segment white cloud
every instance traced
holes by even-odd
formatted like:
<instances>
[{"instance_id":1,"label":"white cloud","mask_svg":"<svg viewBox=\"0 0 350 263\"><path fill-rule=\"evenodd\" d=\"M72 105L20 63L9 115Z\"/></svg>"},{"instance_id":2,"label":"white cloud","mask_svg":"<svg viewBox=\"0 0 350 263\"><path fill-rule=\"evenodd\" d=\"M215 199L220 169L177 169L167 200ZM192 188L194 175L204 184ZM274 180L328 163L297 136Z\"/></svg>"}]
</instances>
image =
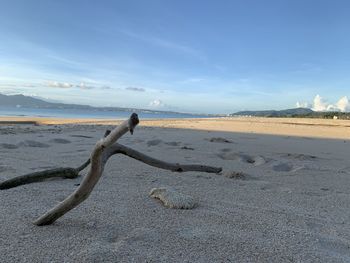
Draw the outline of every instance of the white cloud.
<instances>
[{"instance_id":1,"label":"white cloud","mask_svg":"<svg viewBox=\"0 0 350 263\"><path fill-rule=\"evenodd\" d=\"M313 108L311 108L315 111L325 111L327 110L329 105L320 95L316 95L316 96L313 101Z\"/></svg>"},{"instance_id":2,"label":"white cloud","mask_svg":"<svg viewBox=\"0 0 350 263\"><path fill-rule=\"evenodd\" d=\"M163 107L164 105L164 104L161 100L157 99L152 101L149 103L149 106L154 107Z\"/></svg>"},{"instance_id":3,"label":"white cloud","mask_svg":"<svg viewBox=\"0 0 350 263\"><path fill-rule=\"evenodd\" d=\"M127 87L124 89L131 91L141 92L145 92L146 90L144 88L136 87Z\"/></svg>"},{"instance_id":4,"label":"white cloud","mask_svg":"<svg viewBox=\"0 0 350 263\"><path fill-rule=\"evenodd\" d=\"M350 104L348 99L347 96L342 97L339 101L338 101L336 105L338 109L342 112L345 112L350 111Z\"/></svg>"},{"instance_id":5,"label":"white cloud","mask_svg":"<svg viewBox=\"0 0 350 263\"><path fill-rule=\"evenodd\" d=\"M296 105L297 108L309 108L310 107L309 103L305 102L297 102Z\"/></svg>"},{"instance_id":6,"label":"white cloud","mask_svg":"<svg viewBox=\"0 0 350 263\"><path fill-rule=\"evenodd\" d=\"M80 82L79 84L75 84L67 82L49 81L44 84L44 85L54 88L60 88L65 89L76 88L85 90L96 89L100 88L101 89L110 89L110 87L108 86L100 86L102 87L87 84L86 82Z\"/></svg>"},{"instance_id":7,"label":"white cloud","mask_svg":"<svg viewBox=\"0 0 350 263\"><path fill-rule=\"evenodd\" d=\"M332 111L349 112L350 110L350 103L347 97L348 96L345 96L341 98L334 104L330 103L319 95L316 95L313 101L313 103L311 107L310 106L307 102L302 102L304 103L297 102L296 105L298 107L305 107L312 108L312 110L317 111Z\"/></svg>"},{"instance_id":8,"label":"white cloud","mask_svg":"<svg viewBox=\"0 0 350 263\"><path fill-rule=\"evenodd\" d=\"M48 81L50 82L47 83L47 86L57 88L70 88L74 87L74 85L70 83L66 82Z\"/></svg>"}]
</instances>

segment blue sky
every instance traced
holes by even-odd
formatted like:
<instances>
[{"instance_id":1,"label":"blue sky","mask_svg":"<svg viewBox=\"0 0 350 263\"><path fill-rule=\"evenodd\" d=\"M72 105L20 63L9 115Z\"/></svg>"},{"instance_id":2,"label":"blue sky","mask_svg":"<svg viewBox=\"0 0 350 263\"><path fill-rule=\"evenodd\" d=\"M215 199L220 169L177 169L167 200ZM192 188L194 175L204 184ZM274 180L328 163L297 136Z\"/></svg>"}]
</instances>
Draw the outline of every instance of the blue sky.
<instances>
[{"instance_id":1,"label":"blue sky","mask_svg":"<svg viewBox=\"0 0 350 263\"><path fill-rule=\"evenodd\" d=\"M19 93L38 96L52 100L98 106L115 106L212 113L227 113L248 109L279 109L295 107L297 101L311 103L317 93L333 104L342 97L350 95L350 2L337 0L254 0L203 1L131 0L125 1L41 0L0 0L0 92L7 94Z\"/></svg>"}]
</instances>

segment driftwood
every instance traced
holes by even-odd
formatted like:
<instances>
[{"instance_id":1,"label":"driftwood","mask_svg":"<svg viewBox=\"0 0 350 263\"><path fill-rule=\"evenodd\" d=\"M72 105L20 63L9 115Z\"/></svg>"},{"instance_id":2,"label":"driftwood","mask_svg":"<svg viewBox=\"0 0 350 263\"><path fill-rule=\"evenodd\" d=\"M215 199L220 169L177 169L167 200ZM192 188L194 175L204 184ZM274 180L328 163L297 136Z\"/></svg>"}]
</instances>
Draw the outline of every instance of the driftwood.
<instances>
[{"instance_id":1,"label":"driftwood","mask_svg":"<svg viewBox=\"0 0 350 263\"><path fill-rule=\"evenodd\" d=\"M195 171L211 173L218 173L222 171L222 168L202 165L192 164L185 164L171 163L167 162L151 157L133 149L123 145L115 143L104 152L102 159L104 164L106 163L109 158L113 155L118 154L122 154L132 158L138 160L151 166L175 172L180 172ZM32 183L45 181L45 180L53 178L74 179L80 176L80 172L86 168L90 163L90 159L77 168L66 167L58 168L35 172L12 178L4 181L0 183L0 190L5 190L19 186ZM111 132L107 130L104 137L105 137Z\"/></svg>"},{"instance_id":2,"label":"driftwood","mask_svg":"<svg viewBox=\"0 0 350 263\"><path fill-rule=\"evenodd\" d=\"M222 168L195 164L187 164L171 163L156 159L137 151L133 149L117 143L115 143L107 149L104 154L102 160L103 166L111 156L115 154L123 154L134 159L138 160L151 166L175 172L182 172L195 171L211 173L218 173L222 171Z\"/></svg>"},{"instance_id":3,"label":"driftwood","mask_svg":"<svg viewBox=\"0 0 350 263\"><path fill-rule=\"evenodd\" d=\"M104 138L97 142L88 160L78 168L58 168L29 174L11 179L0 184L0 189L5 189L29 183L41 181L52 177L73 178L79 177L79 172L86 168L90 163L90 169L77 189L63 201L37 219L33 223L39 226L52 224L52 223L88 198L93 189L102 175L105 165L110 157L116 154L123 154L152 166L176 172L197 171L213 173L219 173L223 169L215 167L200 165L184 165L165 162L151 157L125 146L115 143L119 138L129 131L132 135L134 129L139 122L137 114L133 113L130 118L122 123L111 131L106 131Z\"/></svg>"},{"instance_id":4,"label":"driftwood","mask_svg":"<svg viewBox=\"0 0 350 263\"><path fill-rule=\"evenodd\" d=\"M63 167L52 169L36 172L31 173L16 177L6 180L0 183L0 190L5 190L26 184L45 181L46 180L52 178L74 179L80 176L80 172L84 170L90 163L90 158L80 166L76 168L67 167ZM108 136L111 131L110 130L106 130L104 137Z\"/></svg>"},{"instance_id":5,"label":"driftwood","mask_svg":"<svg viewBox=\"0 0 350 263\"><path fill-rule=\"evenodd\" d=\"M37 219L33 223L39 226L52 224L54 222L59 218L88 198L93 189L102 175L104 168L102 161L102 156L105 149L109 147L128 131L132 134L134 129L139 122L137 114L133 113L129 119L123 122L113 130L104 138L97 142L91 154L90 161L91 159L90 169L88 173L84 178L82 182L76 190L64 200L53 208Z\"/></svg>"},{"instance_id":6,"label":"driftwood","mask_svg":"<svg viewBox=\"0 0 350 263\"><path fill-rule=\"evenodd\" d=\"M50 178L62 178L73 179L78 177L81 170L76 169L67 167L68 168L61 168L53 169L37 172L31 173L13 178L12 178L1 183L0 184L0 190L4 190L16 187L22 185L46 180Z\"/></svg>"},{"instance_id":7,"label":"driftwood","mask_svg":"<svg viewBox=\"0 0 350 263\"><path fill-rule=\"evenodd\" d=\"M87 160L87 161L80 166L76 168L66 167L51 169L38 172L35 172L20 176L9 179L1 183L0 184L0 190L4 190L16 187L22 185L27 184L44 181L51 178L55 178L74 179L80 176L80 172L86 168L90 163L90 159Z\"/></svg>"}]
</instances>

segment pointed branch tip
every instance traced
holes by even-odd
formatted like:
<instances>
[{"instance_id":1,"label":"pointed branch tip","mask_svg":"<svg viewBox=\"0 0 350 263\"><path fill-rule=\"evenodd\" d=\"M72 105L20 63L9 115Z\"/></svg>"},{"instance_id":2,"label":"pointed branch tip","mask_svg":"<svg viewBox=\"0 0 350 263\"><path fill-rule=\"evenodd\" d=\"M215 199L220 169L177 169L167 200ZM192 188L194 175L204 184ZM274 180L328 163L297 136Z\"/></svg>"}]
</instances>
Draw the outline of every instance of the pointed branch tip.
<instances>
[{"instance_id":1,"label":"pointed branch tip","mask_svg":"<svg viewBox=\"0 0 350 263\"><path fill-rule=\"evenodd\" d=\"M129 130L132 135L134 130L134 129L137 124L139 123L139 119L137 114L136 113L132 113L129 119L129 124L128 122L129 128Z\"/></svg>"}]
</instances>

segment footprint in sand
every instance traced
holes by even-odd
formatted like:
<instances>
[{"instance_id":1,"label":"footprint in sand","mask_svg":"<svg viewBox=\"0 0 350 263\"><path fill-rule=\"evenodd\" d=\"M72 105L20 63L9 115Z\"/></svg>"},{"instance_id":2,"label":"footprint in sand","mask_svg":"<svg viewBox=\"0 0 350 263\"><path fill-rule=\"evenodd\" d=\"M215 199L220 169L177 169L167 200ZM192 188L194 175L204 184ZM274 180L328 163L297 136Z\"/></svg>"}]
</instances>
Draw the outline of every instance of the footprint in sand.
<instances>
[{"instance_id":1,"label":"footprint in sand","mask_svg":"<svg viewBox=\"0 0 350 263\"><path fill-rule=\"evenodd\" d=\"M272 168L274 171L281 172L295 172L299 170L304 168L303 166L297 167L289 163L279 162L272 164Z\"/></svg>"},{"instance_id":2,"label":"footprint in sand","mask_svg":"<svg viewBox=\"0 0 350 263\"><path fill-rule=\"evenodd\" d=\"M220 150L220 151L225 153L230 152L233 150L229 148L224 148Z\"/></svg>"},{"instance_id":3,"label":"footprint in sand","mask_svg":"<svg viewBox=\"0 0 350 263\"><path fill-rule=\"evenodd\" d=\"M178 146L181 145L181 142L165 142L166 145L174 146Z\"/></svg>"},{"instance_id":4,"label":"footprint in sand","mask_svg":"<svg viewBox=\"0 0 350 263\"><path fill-rule=\"evenodd\" d=\"M292 159L302 161L312 161L318 159L318 157L313 155L302 154L292 153L284 153L286 154L281 154L281 157L289 159Z\"/></svg>"},{"instance_id":5,"label":"footprint in sand","mask_svg":"<svg viewBox=\"0 0 350 263\"><path fill-rule=\"evenodd\" d=\"M18 146L28 147L32 147L45 148L50 147L50 145L36 141L30 140L26 140L24 141L19 143Z\"/></svg>"},{"instance_id":6,"label":"footprint in sand","mask_svg":"<svg viewBox=\"0 0 350 263\"><path fill-rule=\"evenodd\" d=\"M18 146L14 144L2 143L1 145L0 143L0 147L6 149L17 149L18 147Z\"/></svg>"},{"instance_id":7,"label":"footprint in sand","mask_svg":"<svg viewBox=\"0 0 350 263\"><path fill-rule=\"evenodd\" d=\"M94 138L92 136L80 135L69 135L72 137L85 138Z\"/></svg>"},{"instance_id":8,"label":"footprint in sand","mask_svg":"<svg viewBox=\"0 0 350 263\"><path fill-rule=\"evenodd\" d=\"M61 144L68 144L72 142L66 139L58 138L56 138L49 141L54 143Z\"/></svg>"},{"instance_id":9,"label":"footprint in sand","mask_svg":"<svg viewBox=\"0 0 350 263\"><path fill-rule=\"evenodd\" d=\"M147 145L148 147L153 146L160 145L158 144L162 143L162 140L158 139L154 139L156 140L151 140L147 141Z\"/></svg>"},{"instance_id":10,"label":"footprint in sand","mask_svg":"<svg viewBox=\"0 0 350 263\"><path fill-rule=\"evenodd\" d=\"M216 155L220 158L224 160L237 160L241 162L252 164L256 166L262 165L268 162L264 157L260 156L251 156L246 154L238 153L223 152L223 153Z\"/></svg>"}]
</instances>

